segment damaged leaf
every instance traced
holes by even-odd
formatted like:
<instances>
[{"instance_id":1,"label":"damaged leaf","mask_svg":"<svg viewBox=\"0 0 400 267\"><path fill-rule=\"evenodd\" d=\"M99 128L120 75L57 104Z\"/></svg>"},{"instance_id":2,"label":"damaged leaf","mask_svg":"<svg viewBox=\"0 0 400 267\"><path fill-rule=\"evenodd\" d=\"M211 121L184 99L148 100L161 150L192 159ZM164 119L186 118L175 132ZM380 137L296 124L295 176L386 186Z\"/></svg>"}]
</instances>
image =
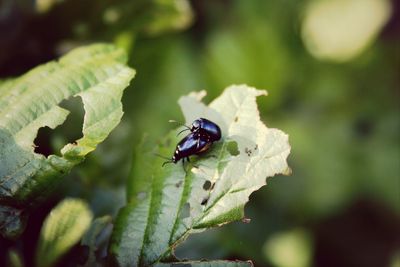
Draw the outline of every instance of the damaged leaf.
<instances>
[{"instance_id":1,"label":"damaged leaf","mask_svg":"<svg viewBox=\"0 0 400 267\"><path fill-rule=\"evenodd\" d=\"M99 143L103 141L119 122L123 114L121 99L123 92L136 72L125 65L127 59L124 51L113 46L104 44L97 44L75 49L58 60L39 66L18 78L8 80L0 84L0 209L3 214L11 214L0 218L0 233L4 236L12 237L17 235L21 232L23 223L16 229L9 223L20 219L19 213L46 197L64 174L70 171L72 167L81 162L89 152L93 151ZM69 112L59 106L60 102L74 96L81 97L85 112L83 127L83 137L74 143L65 145L58 155L43 156L34 152L33 142L38 132L39 128L47 126L53 129L64 122Z\"/></svg>"},{"instance_id":2,"label":"damaged leaf","mask_svg":"<svg viewBox=\"0 0 400 267\"><path fill-rule=\"evenodd\" d=\"M162 262L175 262L174 250L188 235L244 218L244 207L249 198L250 194L266 184L266 178L279 174L289 174L290 170L286 161L290 151L287 135L280 130L267 128L260 119L256 101L257 96L266 95L266 91L262 91L243 85L227 87L222 95L207 106L200 101L205 96L205 92L193 93L178 100L188 124L201 117L207 118L221 126L223 136L221 141L215 143L207 153L191 157L191 162L184 166L171 164L161 168L163 160L154 156L155 152L161 155L172 155L176 145L180 138L176 136L177 130L172 131L159 146L157 150L138 151L128 186L128 205L121 209L117 217L109 251L114 261L120 266L156 266ZM200 262L206 266L215 266L210 262ZM229 266L228 262L220 262L218 266Z\"/></svg>"}]
</instances>

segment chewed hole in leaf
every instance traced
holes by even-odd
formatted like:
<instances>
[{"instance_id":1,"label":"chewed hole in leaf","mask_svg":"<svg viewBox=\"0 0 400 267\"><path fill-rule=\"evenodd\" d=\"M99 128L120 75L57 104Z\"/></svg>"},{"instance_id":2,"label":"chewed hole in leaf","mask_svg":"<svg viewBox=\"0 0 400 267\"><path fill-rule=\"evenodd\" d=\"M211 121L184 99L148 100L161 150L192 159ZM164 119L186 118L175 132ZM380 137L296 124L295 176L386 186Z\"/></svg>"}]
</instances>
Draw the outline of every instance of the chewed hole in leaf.
<instances>
[{"instance_id":1,"label":"chewed hole in leaf","mask_svg":"<svg viewBox=\"0 0 400 267\"><path fill-rule=\"evenodd\" d=\"M83 137L82 129L83 127L84 117L85 113L83 103L81 97L71 97L62 101L59 106L70 111L70 113L64 123L55 129L56 134L59 130L63 134L67 143L73 143L77 140Z\"/></svg>"},{"instance_id":2,"label":"chewed hole in leaf","mask_svg":"<svg viewBox=\"0 0 400 267\"><path fill-rule=\"evenodd\" d=\"M52 154L54 154L61 150L66 144L70 143L74 143L83 136L82 132L82 128L84 119L84 110L82 101L80 97L70 97L70 98L61 102L59 106L69 111L69 113L65 121L59 126L54 129L54 130L46 126L39 129L37 136L34 141L34 152L41 154L47 157Z\"/></svg>"},{"instance_id":3,"label":"chewed hole in leaf","mask_svg":"<svg viewBox=\"0 0 400 267\"><path fill-rule=\"evenodd\" d=\"M211 187L212 183L208 180L204 182L206 183L203 184L203 189L205 190L209 190Z\"/></svg>"},{"instance_id":4,"label":"chewed hole in leaf","mask_svg":"<svg viewBox=\"0 0 400 267\"><path fill-rule=\"evenodd\" d=\"M227 150L232 156L236 156L240 154L238 147L237 142L233 141L231 141L227 143Z\"/></svg>"},{"instance_id":5,"label":"chewed hole in leaf","mask_svg":"<svg viewBox=\"0 0 400 267\"><path fill-rule=\"evenodd\" d=\"M124 89L128 87L130 80L134 77L135 71L126 65L127 57L123 50L107 44L96 44L88 46L77 48L57 60L37 67L17 78L13 78L5 82L1 82L0 105L0 180L1 185L0 198L4 203L24 208L22 215L7 214L0 219L12 220L13 224L8 227L0 227L0 235L10 237L15 237L21 233L26 220L27 215L33 211L30 207L38 205L45 200L61 181L61 177L75 166L83 161L90 152L94 151L99 144L104 141L120 121L123 114L121 99ZM46 158L39 153L50 155L53 151L55 155ZM33 148L37 146L35 153ZM85 102L85 113L83 106Z\"/></svg>"},{"instance_id":6,"label":"chewed hole in leaf","mask_svg":"<svg viewBox=\"0 0 400 267\"><path fill-rule=\"evenodd\" d=\"M202 206L206 205L208 203L209 197L206 197L202 200L201 205L204 205Z\"/></svg>"},{"instance_id":7,"label":"chewed hole in leaf","mask_svg":"<svg viewBox=\"0 0 400 267\"><path fill-rule=\"evenodd\" d=\"M190 205L189 203L185 203L183 207L182 208L180 215L180 218L183 219L188 218L190 215Z\"/></svg>"},{"instance_id":8,"label":"chewed hole in leaf","mask_svg":"<svg viewBox=\"0 0 400 267\"><path fill-rule=\"evenodd\" d=\"M51 138L51 133L52 135L53 130L48 127L43 127L39 129L36 139L34 141L34 152L40 154L44 155L46 157L54 153L50 142Z\"/></svg>"}]
</instances>

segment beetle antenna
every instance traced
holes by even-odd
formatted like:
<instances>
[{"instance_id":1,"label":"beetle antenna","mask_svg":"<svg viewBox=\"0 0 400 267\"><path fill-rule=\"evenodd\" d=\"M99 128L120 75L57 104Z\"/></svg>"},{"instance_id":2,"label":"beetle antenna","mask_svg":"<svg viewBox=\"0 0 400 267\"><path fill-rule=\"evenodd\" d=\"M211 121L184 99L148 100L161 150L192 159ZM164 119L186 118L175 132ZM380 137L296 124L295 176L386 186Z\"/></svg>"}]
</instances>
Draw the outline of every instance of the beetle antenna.
<instances>
[{"instance_id":1,"label":"beetle antenna","mask_svg":"<svg viewBox=\"0 0 400 267\"><path fill-rule=\"evenodd\" d=\"M161 155L156 153L154 153L154 155L166 160L162 165L163 168L164 166L165 165L171 163L173 163L173 160L172 159Z\"/></svg>"},{"instance_id":2,"label":"beetle antenna","mask_svg":"<svg viewBox=\"0 0 400 267\"><path fill-rule=\"evenodd\" d=\"M166 160L162 165L163 168L166 164L173 163L173 161L169 159L167 162Z\"/></svg>"},{"instance_id":3,"label":"beetle antenna","mask_svg":"<svg viewBox=\"0 0 400 267\"><path fill-rule=\"evenodd\" d=\"M191 129L184 129L180 131L177 135L178 137L182 132L187 131Z\"/></svg>"},{"instance_id":4,"label":"beetle antenna","mask_svg":"<svg viewBox=\"0 0 400 267\"><path fill-rule=\"evenodd\" d=\"M180 122L173 120L169 120L170 123L176 123L180 125L181 126L183 126L187 128L187 130L188 130L192 129L188 126Z\"/></svg>"}]
</instances>

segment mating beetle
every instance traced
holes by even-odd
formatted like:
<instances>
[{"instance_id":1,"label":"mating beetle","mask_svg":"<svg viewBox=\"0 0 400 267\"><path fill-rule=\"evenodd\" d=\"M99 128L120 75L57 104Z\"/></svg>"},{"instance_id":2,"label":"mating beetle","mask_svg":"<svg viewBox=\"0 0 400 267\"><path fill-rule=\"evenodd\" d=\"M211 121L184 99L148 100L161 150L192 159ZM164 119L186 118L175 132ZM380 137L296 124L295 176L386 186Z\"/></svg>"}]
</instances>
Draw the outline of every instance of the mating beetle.
<instances>
[{"instance_id":1,"label":"mating beetle","mask_svg":"<svg viewBox=\"0 0 400 267\"><path fill-rule=\"evenodd\" d=\"M202 136L206 136L212 142L220 140L221 136L221 130L219 126L213 122L207 119L203 118L201 118L194 120L191 126L191 127L181 124L183 126L187 128L178 133L178 135L183 132L189 130L193 133L197 133L201 135ZM171 121L174 122L176 121Z\"/></svg>"},{"instance_id":2,"label":"mating beetle","mask_svg":"<svg viewBox=\"0 0 400 267\"><path fill-rule=\"evenodd\" d=\"M189 162L189 156L193 155L198 154L205 151L210 147L212 143L207 137L203 136L201 136L197 133L190 133L177 144L174 154L171 159L165 162L164 162L162 166L169 163L177 163L181 158L183 162L184 162L185 157Z\"/></svg>"},{"instance_id":3,"label":"mating beetle","mask_svg":"<svg viewBox=\"0 0 400 267\"><path fill-rule=\"evenodd\" d=\"M171 159L163 163L162 167L163 166L168 163L177 163L181 158L184 162L185 157L189 162L189 156L201 153L209 149L213 142L221 139L221 131L219 126L212 121L202 118L201 118L194 121L191 127L184 125L187 128L180 132L180 133L187 130L191 130L191 133L181 140L177 145L174 154Z\"/></svg>"},{"instance_id":4,"label":"mating beetle","mask_svg":"<svg viewBox=\"0 0 400 267\"><path fill-rule=\"evenodd\" d=\"M192 123L191 132L198 133L203 136L208 136L210 141L212 142L220 140L221 136L221 131L219 126L213 122L204 118L201 118L196 120Z\"/></svg>"}]
</instances>

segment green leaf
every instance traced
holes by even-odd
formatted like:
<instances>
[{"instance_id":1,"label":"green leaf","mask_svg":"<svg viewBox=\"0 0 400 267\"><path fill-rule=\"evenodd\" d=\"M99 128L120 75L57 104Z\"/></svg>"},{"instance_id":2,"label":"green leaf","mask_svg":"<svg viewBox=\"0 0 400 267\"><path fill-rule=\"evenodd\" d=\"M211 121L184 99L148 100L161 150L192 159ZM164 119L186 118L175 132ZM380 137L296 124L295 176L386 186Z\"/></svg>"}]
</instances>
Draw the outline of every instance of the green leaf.
<instances>
[{"instance_id":1,"label":"green leaf","mask_svg":"<svg viewBox=\"0 0 400 267\"><path fill-rule=\"evenodd\" d=\"M64 56L58 61L49 62L34 69L19 78L7 80L0 84L0 207L6 209L31 205L44 198L71 168L82 161L88 153L94 150L99 143L103 141L119 122L123 114L121 100L123 90L127 87L135 72L125 65L127 59L124 51L110 45L98 44L76 49ZM62 148L60 155L51 155L47 157L34 153L33 142L39 128L47 126L53 129L64 122L69 112L58 106L60 102L73 96L80 96L83 102L85 113L83 127L83 137L72 144L68 144ZM3 218L0 222L1 233L7 236L19 234L20 230L12 233L3 230L8 226L2 223L7 220Z\"/></svg>"},{"instance_id":2,"label":"green leaf","mask_svg":"<svg viewBox=\"0 0 400 267\"><path fill-rule=\"evenodd\" d=\"M54 265L60 257L66 253L72 246L78 242L89 227L92 219L92 214L86 203L78 199L65 199L53 209L45 220L41 230L39 242L36 254L36 266L46 267Z\"/></svg>"},{"instance_id":3,"label":"green leaf","mask_svg":"<svg viewBox=\"0 0 400 267\"><path fill-rule=\"evenodd\" d=\"M117 217L110 247L110 253L118 266L150 266L160 262L169 261L173 256L173 249L190 234L202 231L206 229L244 218L244 206L248 200L250 194L266 184L266 178L279 174L290 174L290 169L285 161L290 151L288 136L279 130L267 128L260 119L256 101L256 97L267 93L244 85L228 87L222 95L207 106L200 102L205 92L193 93L180 99L179 102L182 108L187 124L200 117L205 117L217 123L221 128L223 136L222 141L216 142L207 153L198 157L192 157L192 162L184 167L171 164L161 168L162 160L154 156L154 152L163 155L172 155L176 144L179 140L174 129L156 151L138 151L128 187L128 205L121 209Z\"/></svg>"}]
</instances>

